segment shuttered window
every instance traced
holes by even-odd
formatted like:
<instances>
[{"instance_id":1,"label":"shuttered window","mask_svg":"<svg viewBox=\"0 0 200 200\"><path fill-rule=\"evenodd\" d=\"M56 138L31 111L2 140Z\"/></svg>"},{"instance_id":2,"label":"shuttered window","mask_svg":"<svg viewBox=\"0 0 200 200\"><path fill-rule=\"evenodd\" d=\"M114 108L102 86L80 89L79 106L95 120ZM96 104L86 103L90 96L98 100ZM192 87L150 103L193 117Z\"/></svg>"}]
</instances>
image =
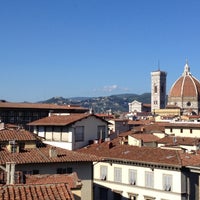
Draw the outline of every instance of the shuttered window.
<instances>
[{"instance_id":1,"label":"shuttered window","mask_svg":"<svg viewBox=\"0 0 200 200\"><path fill-rule=\"evenodd\" d=\"M117 182L122 182L122 169L117 167L115 167L114 170L114 181Z\"/></svg>"},{"instance_id":2,"label":"shuttered window","mask_svg":"<svg viewBox=\"0 0 200 200\"><path fill-rule=\"evenodd\" d=\"M153 172L145 172L145 186L149 188L153 188L154 186L154 176Z\"/></svg>"}]
</instances>

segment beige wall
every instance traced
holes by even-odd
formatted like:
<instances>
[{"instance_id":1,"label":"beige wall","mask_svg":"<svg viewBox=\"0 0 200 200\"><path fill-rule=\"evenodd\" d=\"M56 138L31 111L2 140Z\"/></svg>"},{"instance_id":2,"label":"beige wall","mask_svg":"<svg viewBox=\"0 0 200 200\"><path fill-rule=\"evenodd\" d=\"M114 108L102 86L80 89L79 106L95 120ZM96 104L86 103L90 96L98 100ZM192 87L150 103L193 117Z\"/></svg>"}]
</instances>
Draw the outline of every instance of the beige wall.
<instances>
[{"instance_id":1,"label":"beige wall","mask_svg":"<svg viewBox=\"0 0 200 200\"><path fill-rule=\"evenodd\" d=\"M20 165L16 165L16 171L26 171L39 170L39 173L42 174L56 174L57 172L57 168L67 168L69 167L73 169L73 171L77 173L79 179L80 177L81 181L82 185L83 183L81 190L81 195L83 200L92 200L93 198L93 192L92 169L92 162L82 162L72 163L68 162L70 163L53 163L35 164L31 163L33 164Z\"/></svg>"},{"instance_id":2,"label":"beige wall","mask_svg":"<svg viewBox=\"0 0 200 200\"><path fill-rule=\"evenodd\" d=\"M165 133L170 135L173 134L176 136L185 137L195 137L199 138L200 136L200 128L194 128L187 126L189 127L176 127L172 126L174 127L169 128L171 127L166 127L165 129ZM190 131L192 128L192 134Z\"/></svg>"}]
</instances>

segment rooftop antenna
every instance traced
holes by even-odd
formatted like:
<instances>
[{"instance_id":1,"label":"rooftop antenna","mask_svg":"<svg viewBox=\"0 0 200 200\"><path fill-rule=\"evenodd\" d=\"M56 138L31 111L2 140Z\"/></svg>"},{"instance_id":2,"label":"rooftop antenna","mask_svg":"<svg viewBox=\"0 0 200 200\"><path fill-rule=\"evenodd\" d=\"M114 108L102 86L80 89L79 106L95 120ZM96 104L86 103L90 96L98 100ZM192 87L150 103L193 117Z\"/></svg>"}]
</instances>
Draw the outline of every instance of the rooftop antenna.
<instances>
[{"instance_id":1,"label":"rooftop antenna","mask_svg":"<svg viewBox=\"0 0 200 200\"><path fill-rule=\"evenodd\" d=\"M160 71L160 61L158 59L158 71Z\"/></svg>"}]
</instances>

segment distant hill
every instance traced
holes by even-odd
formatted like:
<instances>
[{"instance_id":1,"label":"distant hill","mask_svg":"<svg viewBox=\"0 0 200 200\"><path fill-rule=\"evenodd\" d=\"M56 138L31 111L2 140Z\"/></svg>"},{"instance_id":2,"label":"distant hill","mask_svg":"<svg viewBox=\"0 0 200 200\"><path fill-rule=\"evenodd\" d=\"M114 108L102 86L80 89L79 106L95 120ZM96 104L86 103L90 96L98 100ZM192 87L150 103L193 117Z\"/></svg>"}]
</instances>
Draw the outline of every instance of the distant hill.
<instances>
[{"instance_id":1,"label":"distant hill","mask_svg":"<svg viewBox=\"0 0 200 200\"><path fill-rule=\"evenodd\" d=\"M147 104L151 103L151 93L145 93L140 95L136 94L120 94L108 96L96 97L75 97L71 98L55 97L49 99L45 101L39 102L42 103L59 104L75 105L79 105L86 108L91 108L93 109L95 113L104 113L110 110L114 113L124 112L128 112L128 103L132 102L132 101L136 100L143 103L147 103Z\"/></svg>"}]
</instances>

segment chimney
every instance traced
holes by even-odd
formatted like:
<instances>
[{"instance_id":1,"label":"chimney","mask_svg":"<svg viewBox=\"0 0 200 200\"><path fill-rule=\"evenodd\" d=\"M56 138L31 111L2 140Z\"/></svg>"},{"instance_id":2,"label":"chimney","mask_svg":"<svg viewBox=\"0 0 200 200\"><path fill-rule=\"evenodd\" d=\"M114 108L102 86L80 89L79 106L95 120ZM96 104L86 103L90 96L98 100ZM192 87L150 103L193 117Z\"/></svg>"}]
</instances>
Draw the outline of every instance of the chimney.
<instances>
[{"instance_id":1,"label":"chimney","mask_svg":"<svg viewBox=\"0 0 200 200\"><path fill-rule=\"evenodd\" d=\"M15 162L7 162L6 165L7 179L7 183L5 184L14 184L15 182Z\"/></svg>"},{"instance_id":2,"label":"chimney","mask_svg":"<svg viewBox=\"0 0 200 200\"><path fill-rule=\"evenodd\" d=\"M57 154L56 147L50 147L49 150L49 156L50 158L57 157Z\"/></svg>"},{"instance_id":3,"label":"chimney","mask_svg":"<svg viewBox=\"0 0 200 200\"><path fill-rule=\"evenodd\" d=\"M110 143L109 141L108 146L110 150L113 146L113 143L111 142Z\"/></svg>"},{"instance_id":4,"label":"chimney","mask_svg":"<svg viewBox=\"0 0 200 200\"><path fill-rule=\"evenodd\" d=\"M5 124L3 122L2 123L0 119L0 130L4 129L5 128Z\"/></svg>"}]
</instances>

